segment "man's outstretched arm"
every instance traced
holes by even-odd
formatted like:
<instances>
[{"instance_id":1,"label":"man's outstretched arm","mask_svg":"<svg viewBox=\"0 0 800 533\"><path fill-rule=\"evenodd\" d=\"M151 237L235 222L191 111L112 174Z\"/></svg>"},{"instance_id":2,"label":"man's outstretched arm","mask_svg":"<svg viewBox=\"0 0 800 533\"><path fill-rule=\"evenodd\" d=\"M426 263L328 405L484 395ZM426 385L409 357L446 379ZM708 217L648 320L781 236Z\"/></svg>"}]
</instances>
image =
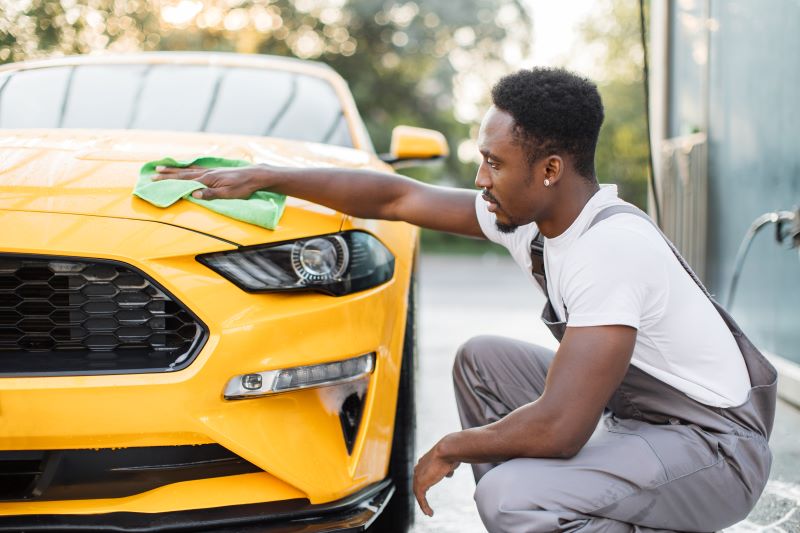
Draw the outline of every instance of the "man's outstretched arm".
<instances>
[{"instance_id":1,"label":"man's outstretched arm","mask_svg":"<svg viewBox=\"0 0 800 533\"><path fill-rule=\"evenodd\" d=\"M256 165L248 167L212 169L159 167L159 174L153 179L194 179L209 187L195 192L195 197L209 200L217 198L247 198L255 191L263 189L311 201L356 217L405 221L422 227L480 238L484 237L479 225L475 211L476 191L428 185L402 176L369 170L298 168L283 168L266 165Z\"/></svg>"},{"instance_id":2,"label":"man's outstretched arm","mask_svg":"<svg viewBox=\"0 0 800 533\"><path fill-rule=\"evenodd\" d=\"M447 435L421 458L415 469L414 492L424 513L433 515L426 499L427 490L453 471L461 462L474 463L494 463L522 457L567 458L574 456L588 440L595 428L604 408L626 373L634 348L637 330L628 326L568 327L547 375L544 392L538 400L514 410L501 420L485 426L465 430Z\"/></svg>"}]
</instances>

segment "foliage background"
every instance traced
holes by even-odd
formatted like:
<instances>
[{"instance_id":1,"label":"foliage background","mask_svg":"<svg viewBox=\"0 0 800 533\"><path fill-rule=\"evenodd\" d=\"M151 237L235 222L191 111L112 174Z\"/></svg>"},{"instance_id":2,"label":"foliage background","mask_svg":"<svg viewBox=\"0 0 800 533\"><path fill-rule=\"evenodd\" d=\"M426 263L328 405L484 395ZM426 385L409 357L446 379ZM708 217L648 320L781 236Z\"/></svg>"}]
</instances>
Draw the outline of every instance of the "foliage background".
<instances>
[{"instance_id":1,"label":"foliage background","mask_svg":"<svg viewBox=\"0 0 800 533\"><path fill-rule=\"evenodd\" d=\"M423 2L384 0L0 0L0 63L50 56L112 51L197 50L287 55L327 62L348 81L378 152L387 151L393 125L406 124L437 129L449 139L452 156L442 165L405 171L417 179L472 188L478 154L473 141L492 84L501 76L524 65L531 52L533 12L524 0L427 0ZM605 103L606 119L598 146L597 169L600 181L619 183L621 196L643 207L646 202L647 152L637 0L600 0L595 13L582 24L578 54L590 49L598 52L597 71L589 74L597 81ZM424 235L425 242L473 249L472 245L449 236Z\"/></svg>"}]
</instances>

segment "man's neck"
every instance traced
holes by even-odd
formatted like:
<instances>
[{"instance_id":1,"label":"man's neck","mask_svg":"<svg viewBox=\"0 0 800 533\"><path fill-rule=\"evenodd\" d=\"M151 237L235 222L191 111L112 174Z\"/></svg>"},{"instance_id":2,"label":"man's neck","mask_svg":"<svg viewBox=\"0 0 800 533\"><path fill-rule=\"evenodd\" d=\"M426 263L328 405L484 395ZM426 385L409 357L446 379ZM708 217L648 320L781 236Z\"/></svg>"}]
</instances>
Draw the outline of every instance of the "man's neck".
<instances>
[{"instance_id":1,"label":"man's neck","mask_svg":"<svg viewBox=\"0 0 800 533\"><path fill-rule=\"evenodd\" d=\"M562 234L570 227L580 214L584 207L599 189L598 182L590 182L583 177L576 179L563 180L562 185L566 186L554 200L552 210L536 224L544 237L549 238L554 238Z\"/></svg>"}]
</instances>

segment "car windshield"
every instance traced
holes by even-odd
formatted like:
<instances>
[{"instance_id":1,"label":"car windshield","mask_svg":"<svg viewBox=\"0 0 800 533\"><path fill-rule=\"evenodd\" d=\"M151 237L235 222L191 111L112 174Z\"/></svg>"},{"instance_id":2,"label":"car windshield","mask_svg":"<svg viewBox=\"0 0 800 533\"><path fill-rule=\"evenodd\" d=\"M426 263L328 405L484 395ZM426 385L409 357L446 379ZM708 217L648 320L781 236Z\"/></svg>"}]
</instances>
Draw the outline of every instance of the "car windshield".
<instances>
[{"instance_id":1,"label":"car windshield","mask_svg":"<svg viewBox=\"0 0 800 533\"><path fill-rule=\"evenodd\" d=\"M338 97L330 83L318 77L280 70L198 65L150 64L103 64L38 68L0 75L0 128L69 128L163 130L269 136L351 147L353 143Z\"/></svg>"}]
</instances>

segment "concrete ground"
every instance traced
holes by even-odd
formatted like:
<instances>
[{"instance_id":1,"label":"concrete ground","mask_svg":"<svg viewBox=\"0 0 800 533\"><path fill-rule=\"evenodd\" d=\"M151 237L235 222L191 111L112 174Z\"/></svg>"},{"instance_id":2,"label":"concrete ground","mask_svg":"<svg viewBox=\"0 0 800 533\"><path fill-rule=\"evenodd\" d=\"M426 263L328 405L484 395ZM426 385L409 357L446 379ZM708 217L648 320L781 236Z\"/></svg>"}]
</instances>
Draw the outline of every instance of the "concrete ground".
<instances>
[{"instance_id":1,"label":"concrete ground","mask_svg":"<svg viewBox=\"0 0 800 533\"><path fill-rule=\"evenodd\" d=\"M469 337L480 334L499 334L553 347L557 344L537 317L545 299L525 278L516 265L509 259L492 256L486 257L423 256L420 274L420 355L418 365L418 455L424 453L444 434L460 429L454 400L450 370L457 347ZM775 456L771 480L759 504L746 521L728 529L727 533L761 532L768 533L800 533L800 440L797 436L800 428L800 411L781 402L771 443ZM429 491L429 501L434 511L434 517L426 517L418 509L413 533L478 533L484 531L472 499L474 485L470 468L462 465L452 478L444 480Z\"/></svg>"}]
</instances>

